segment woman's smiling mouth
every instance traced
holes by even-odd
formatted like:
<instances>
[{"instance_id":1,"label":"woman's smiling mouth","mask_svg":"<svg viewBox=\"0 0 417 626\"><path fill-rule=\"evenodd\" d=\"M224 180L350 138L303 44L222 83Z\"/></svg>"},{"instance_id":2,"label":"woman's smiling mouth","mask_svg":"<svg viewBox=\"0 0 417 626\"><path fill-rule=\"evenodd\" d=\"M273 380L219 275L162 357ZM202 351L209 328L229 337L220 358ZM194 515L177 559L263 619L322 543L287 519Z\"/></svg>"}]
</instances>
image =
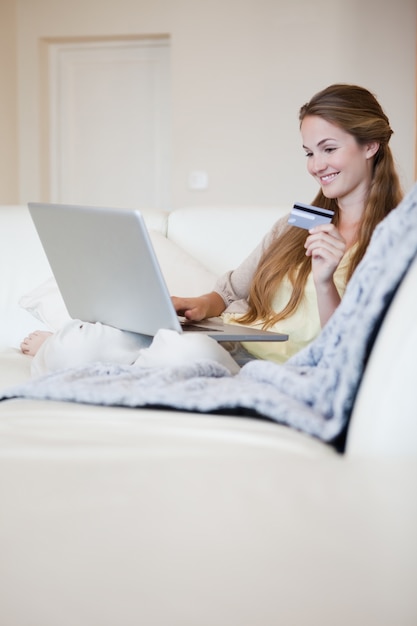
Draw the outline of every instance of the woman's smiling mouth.
<instances>
[{"instance_id":1,"label":"woman's smiling mouth","mask_svg":"<svg viewBox=\"0 0 417 626\"><path fill-rule=\"evenodd\" d=\"M334 180L339 174L339 172L337 172L335 173L329 174L324 176L320 176L319 178L322 185L324 185L328 184Z\"/></svg>"}]
</instances>

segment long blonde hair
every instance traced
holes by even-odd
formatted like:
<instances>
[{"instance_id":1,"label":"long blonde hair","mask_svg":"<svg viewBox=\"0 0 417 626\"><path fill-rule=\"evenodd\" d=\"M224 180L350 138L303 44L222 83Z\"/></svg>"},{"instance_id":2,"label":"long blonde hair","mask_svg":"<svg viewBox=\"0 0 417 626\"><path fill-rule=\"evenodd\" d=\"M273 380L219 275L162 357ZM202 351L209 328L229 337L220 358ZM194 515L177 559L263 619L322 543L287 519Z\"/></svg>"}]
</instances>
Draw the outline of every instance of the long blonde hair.
<instances>
[{"instance_id":1,"label":"long blonde hair","mask_svg":"<svg viewBox=\"0 0 417 626\"><path fill-rule=\"evenodd\" d=\"M372 177L365 208L359 228L356 248L350 259L347 274L348 281L365 253L373 231L377 224L394 208L399 204L403 196L392 153L388 143L393 132L389 125L389 121L375 97L367 90L359 86L344 84L334 84L319 92L307 103L302 106L299 112L300 127L305 116L317 116L339 127L354 137L360 146L374 141L379 143L379 148L374 157ZM261 259L252 280L248 301L248 311L239 321L245 324L261 321L264 328L269 328L277 322L291 315L297 308L303 298L306 281L311 271L311 257L306 257L304 246L306 235L304 230L289 225L278 239L274 240ZM272 309L272 302L278 287L285 277L289 279L293 287L289 301L283 310L277 312ZM326 198L320 190L311 204L335 211L333 222L337 227L339 220L339 209L337 200Z\"/></svg>"}]
</instances>

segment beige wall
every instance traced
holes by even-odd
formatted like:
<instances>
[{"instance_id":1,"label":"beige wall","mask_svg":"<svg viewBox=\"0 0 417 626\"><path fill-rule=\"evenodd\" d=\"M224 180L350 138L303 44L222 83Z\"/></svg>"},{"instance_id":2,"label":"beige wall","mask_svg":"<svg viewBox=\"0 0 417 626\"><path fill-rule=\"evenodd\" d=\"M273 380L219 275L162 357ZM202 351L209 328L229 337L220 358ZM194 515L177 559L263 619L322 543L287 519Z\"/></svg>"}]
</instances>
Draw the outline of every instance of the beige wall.
<instances>
[{"instance_id":1,"label":"beige wall","mask_svg":"<svg viewBox=\"0 0 417 626\"><path fill-rule=\"evenodd\" d=\"M0 0L0 203L15 203L18 196L18 175L17 134L18 130L17 119L17 51L16 0Z\"/></svg>"},{"instance_id":2,"label":"beige wall","mask_svg":"<svg viewBox=\"0 0 417 626\"><path fill-rule=\"evenodd\" d=\"M366 86L375 93L389 116L395 132L392 143L405 187L410 187L414 178L414 144L416 45L416 1L410 0L382 3L376 0L202 0L15 0L17 8L18 68L19 190L16 201L41 200L43 151L41 122L40 39L61 37L170 34L172 46L172 206L220 203L290 203L295 200L309 201L315 193L315 185L306 172L297 119L298 109L314 92L333 82L354 82ZM206 170L210 181L206 191L193 191L187 188L189 171ZM14 112L13 77L2 59L1 90L12 88L5 104L5 113ZM6 145L0 147L0 159L14 152L14 131L7 130ZM13 24L13 0L1 0L0 18L4 12L9 24ZM0 202L6 202L15 192L12 186L0 182ZM14 48L14 37L8 33L7 46L11 52ZM1 34L8 31L0 19Z\"/></svg>"}]
</instances>

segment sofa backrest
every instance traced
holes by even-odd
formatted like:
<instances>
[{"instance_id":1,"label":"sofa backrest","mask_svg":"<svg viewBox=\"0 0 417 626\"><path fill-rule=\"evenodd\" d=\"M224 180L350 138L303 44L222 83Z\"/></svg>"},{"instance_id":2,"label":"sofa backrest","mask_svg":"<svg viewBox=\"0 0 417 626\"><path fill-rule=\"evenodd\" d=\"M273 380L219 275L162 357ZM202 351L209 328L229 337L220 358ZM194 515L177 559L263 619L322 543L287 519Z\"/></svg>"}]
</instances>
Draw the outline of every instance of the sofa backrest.
<instances>
[{"instance_id":1,"label":"sofa backrest","mask_svg":"<svg viewBox=\"0 0 417 626\"><path fill-rule=\"evenodd\" d=\"M51 274L50 267L34 226L30 218L27 208L23 206L1 206L0 211L0 264L2 276L0 282L0 346L17 346L27 332L34 330L34 319L18 305L19 298L28 291L48 278Z\"/></svg>"},{"instance_id":2,"label":"sofa backrest","mask_svg":"<svg viewBox=\"0 0 417 626\"><path fill-rule=\"evenodd\" d=\"M206 207L190 207L177 209L169 215L168 228L168 238L178 245L208 269L218 276L238 266L252 251L277 220L291 210L289 206L208 206Z\"/></svg>"}]
</instances>

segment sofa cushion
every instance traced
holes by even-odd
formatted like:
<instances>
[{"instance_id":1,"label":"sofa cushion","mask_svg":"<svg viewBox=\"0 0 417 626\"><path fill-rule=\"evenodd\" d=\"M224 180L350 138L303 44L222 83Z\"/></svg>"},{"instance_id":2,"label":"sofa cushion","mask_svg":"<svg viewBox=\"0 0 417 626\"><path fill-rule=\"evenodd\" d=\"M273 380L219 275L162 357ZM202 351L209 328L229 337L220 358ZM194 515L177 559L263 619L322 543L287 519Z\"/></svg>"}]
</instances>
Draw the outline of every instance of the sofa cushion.
<instances>
[{"instance_id":1,"label":"sofa cushion","mask_svg":"<svg viewBox=\"0 0 417 626\"><path fill-rule=\"evenodd\" d=\"M149 230L150 237L169 291L171 295L194 297L210 291L213 289L217 276L174 242L163 236L157 231Z\"/></svg>"}]
</instances>

